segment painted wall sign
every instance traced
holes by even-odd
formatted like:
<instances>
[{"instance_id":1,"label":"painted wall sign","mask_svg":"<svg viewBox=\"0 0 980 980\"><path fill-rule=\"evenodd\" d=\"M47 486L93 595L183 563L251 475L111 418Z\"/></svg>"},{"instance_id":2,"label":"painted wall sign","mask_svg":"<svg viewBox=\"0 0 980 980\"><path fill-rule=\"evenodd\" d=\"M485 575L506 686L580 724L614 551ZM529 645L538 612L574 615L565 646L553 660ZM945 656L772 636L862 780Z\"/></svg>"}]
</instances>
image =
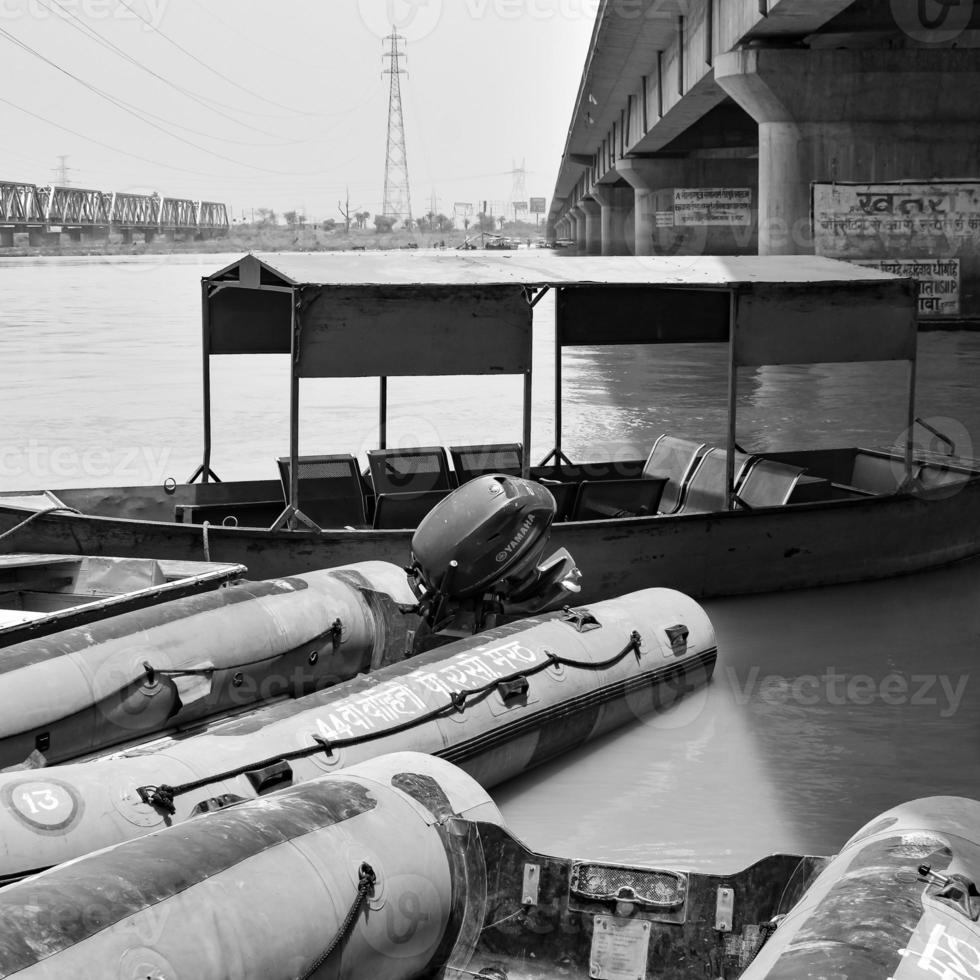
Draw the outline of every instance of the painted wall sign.
<instances>
[{"instance_id":1,"label":"painted wall sign","mask_svg":"<svg viewBox=\"0 0 980 980\"><path fill-rule=\"evenodd\" d=\"M752 188L730 188L675 188L673 192L673 206L674 222L675 226L696 225L735 225L748 226L752 224Z\"/></svg>"},{"instance_id":2,"label":"painted wall sign","mask_svg":"<svg viewBox=\"0 0 980 980\"><path fill-rule=\"evenodd\" d=\"M854 259L853 263L897 275L916 278L919 284L918 307L920 315L958 315L960 311L960 260L955 258L884 259Z\"/></svg>"},{"instance_id":3,"label":"painted wall sign","mask_svg":"<svg viewBox=\"0 0 980 980\"><path fill-rule=\"evenodd\" d=\"M832 257L884 257L884 252L914 251L922 255L950 255L963 243L980 244L980 181L963 182L855 184L815 183L812 188L815 246L817 254Z\"/></svg>"},{"instance_id":4,"label":"painted wall sign","mask_svg":"<svg viewBox=\"0 0 980 980\"><path fill-rule=\"evenodd\" d=\"M851 261L866 260L901 261L904 268L920 267L921 271L912 272L920 281L920 314L929 317L977 316L980 309L980 180L919 182L855 183L817 182L811 185L814 250L819 255ZM926 261L936 263L930 271L921 267Z\"/></svg>"}]
</instances>

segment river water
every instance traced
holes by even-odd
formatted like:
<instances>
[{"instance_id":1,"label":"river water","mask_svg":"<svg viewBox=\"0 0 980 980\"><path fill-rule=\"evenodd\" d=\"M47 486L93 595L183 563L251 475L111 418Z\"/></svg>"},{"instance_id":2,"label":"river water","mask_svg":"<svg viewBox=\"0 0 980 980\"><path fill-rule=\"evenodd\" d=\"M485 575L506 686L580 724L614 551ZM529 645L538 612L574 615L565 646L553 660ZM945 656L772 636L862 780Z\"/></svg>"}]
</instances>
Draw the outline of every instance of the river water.
<instances>
[{"instance_id":1,"label":"river water","mask_svg":"<svg viewBox=\"0 0 980 980\"><path fill-rule=\"evenodd\" d=\"M969 564L886 582L705 603L719 637L719 663L711 686L670 711L638 723L494 791L512 829L538 850L580 856L731 872L772 851L830 853L881 809L920 795L980 795L980 683L974 666L980 653L980 563ZM0 260L0 490L162 482L168 475L184 480L201 460L199 278L237 257L215 255ZM723 441L727 393L725 357L721 348L580 349L564 353L564 449L574 458L639 458L662 430ZM901 364L761 368L740 374L739 439L747 449L892 444L904 438L907 369ZM214 468L223 479L277 477L275 460L288 446L288 368L284 357L250 356L213 359ZM389 386L389 444L417 445L521 439L521 382L512 378L393 379ZM955 439L958 452L969 457L980 442L980 333L920 334L917 412ZM376 381L305 381L302 393L301 452L364 451L377 440ZM547 297L536 309L533 460L553 446L552 308ZM924 432L923 447L939 448Z\"/></svg>"}]
</instances>

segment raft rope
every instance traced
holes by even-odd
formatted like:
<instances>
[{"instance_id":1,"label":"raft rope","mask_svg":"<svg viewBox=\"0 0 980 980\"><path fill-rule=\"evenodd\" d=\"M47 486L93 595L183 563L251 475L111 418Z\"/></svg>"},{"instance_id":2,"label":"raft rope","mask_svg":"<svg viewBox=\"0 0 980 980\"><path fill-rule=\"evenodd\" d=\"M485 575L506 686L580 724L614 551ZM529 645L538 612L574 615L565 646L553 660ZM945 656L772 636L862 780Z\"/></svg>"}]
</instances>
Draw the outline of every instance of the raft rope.
<instances>
[{"instance_id":1,"label":"raft rope","mask_svg":"<svg viewBox=\"0 0 980 980\"><path fill-rule=\"evenodd\" d=\"M632 652L640 661L642 637L638 631L633 630L625 647L617 654L602 662L585 662L564 658L549 652L542 662L476 688L450 692L450 701L416 717L383 730L331 741L319 735L312 735L315 744L244 765L227 771L177 785L161 784L136 787L141 801L169 815L177 813L174 803L176 797L212 784L239 777L251 772L279 763L308 757L323 751L329 757L333 751L398 734L456 712L462 713L469 703L483 699L499 687L533 676L551 667L564 667L592 671L603 671L615 666Z\"/></svg>"},{"instance_id":2,"label":"raft rope","mask_svg":"<svg viewBox=\"0 0 980 980\"><path fill-rule=\"evenodd\" d=\"M78 515L82 513L74 508L64 505L55 505L32 513L29 517L19 523L6 531L0 534L0 541L12 535L28 525L40 517L51 513L61 511Z\"/></svg>"},{"instance_id":3,"label":"raft rope","mask_svg":"<svg viewBox=\"0 0 980 980\"><path fill-rule=\"evenodd\" d=\"M209 542L209 521L204 521L202 525L203 547L204 560L207 562L211 562Z\"/></svg>"},{"instance_id":4,"label":"raft rope","mask_svg":"<svg viewBox=\"0 0 980 980\"><path fill-rule=\"evenodd\" d=\"M366 861L359 866L357 894L337 934L326 949L322 952L307 971L301 976L299 980L309 980L330 956L348 934L358 918L361 908L370 890L374 887L376 880L376 873Z\"/></svg>"}]
</instances>

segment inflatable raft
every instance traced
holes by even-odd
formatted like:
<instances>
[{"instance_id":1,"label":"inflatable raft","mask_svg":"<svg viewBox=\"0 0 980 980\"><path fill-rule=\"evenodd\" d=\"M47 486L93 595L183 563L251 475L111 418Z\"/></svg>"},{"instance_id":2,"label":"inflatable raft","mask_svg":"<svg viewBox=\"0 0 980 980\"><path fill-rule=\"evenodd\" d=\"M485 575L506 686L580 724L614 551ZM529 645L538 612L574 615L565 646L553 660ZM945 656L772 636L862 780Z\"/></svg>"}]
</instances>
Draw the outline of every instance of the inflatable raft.
<instances>
[{"instance_id":1,"label":"inflatable raft","mask_svg":"<svg viewBox=\"0 0 980 980\"><path fill-rule=\"evenodd\" d=\"M404 657L420 621L416 613L404 611L416 603L403 569L386 562L367 562L270 581L246 582L12 645L0 652L0 768L58 763L269 699L296 697Z\"/></svg>"},{"instance_id":2,"label":"inflatable raft","mask_svg":"<svg viewBox=\"0 0 980 980\"><path fill-rule=\"evenodd\" d=\"M887 812L857 833L834 859L777 855L725 876L554 857L532 851L508 833L495 807L475 782L442 759L398 752L129 841L0 890L0 976L28 980L104 976L125 980L305 980L330 976L392 980L427 977L541 978L580 977L686 980L697 977L755 980L970 980L980 973L980 899L975 883L980 867L980 802L944 797L914 801Z\"/></svg>"},{"instance_id":3,"label":"inflatable raft","mask_svg":"<svg viewBox=\"0 0 980 980\"><path fill-rule=\"evenodd\" d=\"M232 803L324 775L390 751L418 750L455 761L487 788L678 699L710 679L717 654L712 624L696 601L672 590L651 589L589 606L543 614L462 639L323 691L275 704L211 725L198 735L167 738L108 758L33 772L0 775L0 878L9 880Z\"/></svg>"}]
</instances>

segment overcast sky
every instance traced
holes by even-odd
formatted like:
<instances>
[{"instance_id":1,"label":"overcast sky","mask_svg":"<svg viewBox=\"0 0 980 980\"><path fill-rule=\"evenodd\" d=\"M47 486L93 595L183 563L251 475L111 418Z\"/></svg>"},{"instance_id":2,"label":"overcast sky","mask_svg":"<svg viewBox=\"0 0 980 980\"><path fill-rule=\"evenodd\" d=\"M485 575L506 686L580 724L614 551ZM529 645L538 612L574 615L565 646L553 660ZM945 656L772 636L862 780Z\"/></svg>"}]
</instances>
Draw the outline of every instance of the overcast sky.
<instances>
[{"instance_id":1,"label":"overcast sky","mask_svg":"<svg viewBox=\"0 0 980 980\"><path fill-rule=\"evenodd\" d=\"M236 219L251 208L304 209L310 218L336 217L337 200L349 185L351 208L381 211L389 92L381 39L393 17L408 42L402 88L413 213L425 213L435 192L439 210L449 215L455 201L508 200L513 186L512 167L526 161L526 194L550 198L597 7L597 0L0 0L0 179L53 183L59 154L66 154L72 184L110 191L158 191L164 195L228 202Z\"/></svg>"}]
</instances>

